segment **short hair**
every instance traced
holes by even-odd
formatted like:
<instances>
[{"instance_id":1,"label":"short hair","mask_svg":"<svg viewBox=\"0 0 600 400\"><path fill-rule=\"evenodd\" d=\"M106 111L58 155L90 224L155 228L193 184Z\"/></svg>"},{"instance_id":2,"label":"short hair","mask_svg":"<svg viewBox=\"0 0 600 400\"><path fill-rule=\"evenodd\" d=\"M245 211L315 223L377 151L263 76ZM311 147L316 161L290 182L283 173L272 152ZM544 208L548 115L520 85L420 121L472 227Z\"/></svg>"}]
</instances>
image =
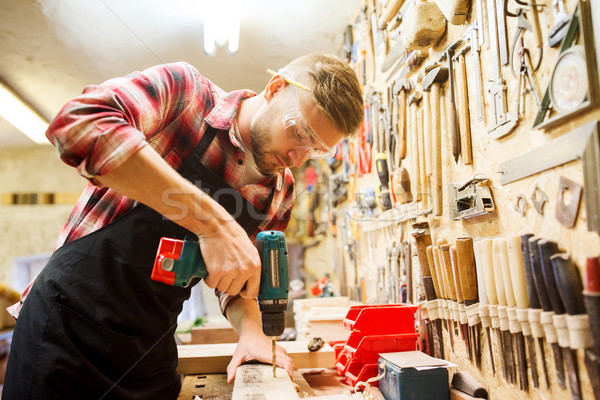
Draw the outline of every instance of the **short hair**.
<instances>
[{"instance_id":1,"label":"short hair","mask_svg":"<svg viewBox=\"0 0 600 400\"><path fill-rule=\"evenodd\" d=\"M312 97L318 108L328 119L332 121L338 130L346 136L351 136L357 132L363 121L364 115L362 91L355 71L344 61L335 55L323 53L311 53L297 58L284 67L282 71L289 72L293 79L311 88Z\"/></svg>"}]
</instances>

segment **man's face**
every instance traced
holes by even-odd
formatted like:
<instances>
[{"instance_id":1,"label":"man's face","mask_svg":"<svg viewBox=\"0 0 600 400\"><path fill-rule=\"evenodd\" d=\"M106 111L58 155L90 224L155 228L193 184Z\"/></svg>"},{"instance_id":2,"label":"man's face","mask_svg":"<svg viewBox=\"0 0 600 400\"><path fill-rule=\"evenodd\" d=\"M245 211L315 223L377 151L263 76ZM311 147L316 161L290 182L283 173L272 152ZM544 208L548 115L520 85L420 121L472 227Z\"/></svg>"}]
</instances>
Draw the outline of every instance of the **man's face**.
<instances>
[{"instance_id":1,"label":"man's face","mask_svg":"<svg viewBox=\"0 0 600 400\"><path fill-rule=\"evenodd\" d=\"M309 148L299 145L290 132L294 129L284 129L284 115L289 108L296 94L292 91L297 89L288 84L276 92L260 111L254 117L251 124L251 145L256 164L260 172L266 175L270 175L291 166L300 167L309 154ZM318 132L317 140L329 147L334 147L344 136L318 109L308 93L298 90L299 108L302 115L302 121L312 128L313 132Z\"/></svg>"}]
</instances>

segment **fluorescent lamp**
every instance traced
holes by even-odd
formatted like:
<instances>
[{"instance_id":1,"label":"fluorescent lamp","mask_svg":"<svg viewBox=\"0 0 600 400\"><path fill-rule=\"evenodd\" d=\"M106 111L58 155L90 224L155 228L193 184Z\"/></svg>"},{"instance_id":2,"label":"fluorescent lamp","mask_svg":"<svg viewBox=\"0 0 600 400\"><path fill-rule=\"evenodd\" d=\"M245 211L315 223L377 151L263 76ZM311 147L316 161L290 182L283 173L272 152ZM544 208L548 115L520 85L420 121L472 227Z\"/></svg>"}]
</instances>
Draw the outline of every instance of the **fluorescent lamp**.
<instances>
[{"instance_id":1,"label":"fluorescent lamp","mask_svg":"<svg viewBox=\"0 0 600 400\"><path fill-rule=\"evenodd\" d=\"M49 123L42 118L27 104L15 93L2 83L0 81L0 116L36 143L41 144L48 144L49 142L45 135Z\"/></svg>"},{"instance_id":2,"label":"fluorescent lamp","mask_svg":"<svg viewBox=\"0 0 600 400\"><path fill-rule=\"evenodd\" d=\"M214 55L218 46L225 46L227 43L227 49L228 53L233 54L238 51L241 13L241 8L242 4L241 0L223 0L217 1L205 0L202 7L204 15L203 17L204 31L204 51L209 55Z\"/></svg>"}]
</instances>

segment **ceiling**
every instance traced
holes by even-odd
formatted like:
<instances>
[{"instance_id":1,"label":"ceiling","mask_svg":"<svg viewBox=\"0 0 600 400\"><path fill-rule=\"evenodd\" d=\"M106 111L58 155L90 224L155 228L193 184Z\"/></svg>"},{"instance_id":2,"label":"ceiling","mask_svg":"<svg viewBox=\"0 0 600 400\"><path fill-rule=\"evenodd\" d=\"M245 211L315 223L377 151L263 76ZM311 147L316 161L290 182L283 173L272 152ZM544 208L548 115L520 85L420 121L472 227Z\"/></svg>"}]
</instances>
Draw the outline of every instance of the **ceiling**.
<instances>
[{"instance_id":1,"label":"ceiling","mask_svg":"<svg viewBox=\"0 0 600 400\"><path fill-rule=\"evenodd\" d=\"M227 54L224 48L219 48L215 56L205 55L202 48L203 28L201 0L0 0L0 77L47 119L51 120L65 102L79 94L86 85L100 83L108 79L157 64L180 61L190 62L204 75L226 90L245 88L260 92L269 79L265 68L277 69L298 56L315 51L338 53L342 43L344 29L355 14L362 0L243 0L239 52L234 55ZM0 118L0 149L36 145Z\"/></svg>"}]
</instances>

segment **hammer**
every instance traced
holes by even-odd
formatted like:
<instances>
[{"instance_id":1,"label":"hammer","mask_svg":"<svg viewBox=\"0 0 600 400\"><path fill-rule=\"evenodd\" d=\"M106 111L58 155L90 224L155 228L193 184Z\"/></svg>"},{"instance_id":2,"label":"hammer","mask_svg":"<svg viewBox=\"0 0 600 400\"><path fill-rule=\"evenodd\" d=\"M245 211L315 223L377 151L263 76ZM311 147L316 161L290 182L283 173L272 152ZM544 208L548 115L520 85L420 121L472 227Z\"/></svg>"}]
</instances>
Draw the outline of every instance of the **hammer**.
<instances>
[{"instance_id":1,"label":"hammer","mask_svg":"<svg viewBox=\"0 0 600 400\"><path fill-rule=\"evenodd\" d=\"M448 71L449 89L450 93L449 95L451 108L450 119L450 134L452 146L452 153L456 162L457 162L461 152L460 143L460 138L458 130L458 126L456 116L456 106L454 82L453 63L452 59L455 49L463 43L464 39L461 38L450 45L445 49L439 60L441 62L448 60Z\"/></svg>"},{"instance_id":2,"label":"hammer","mask_svg":"<svg viewBox=\"0 0 600 400\"><path fill-rule=\"evenodd\" d=\"M423 79L422 86L423 91L430 92L431 112L431 132L433 136L432 144L433 150L433 211L435 216L441 216L443 210L442 187L442 171L441 148L440 110L439 93L440 87L448 78L448 68L442 67L433 68Z\"/></svg>"},{"instance_id":3,"label":"hammer","mask_svg":"<svg viewBox=\"0 0 600 400\"><path fill-rule=\"evenodd\" d=\"M472 164L471 128L470 127L470 116L468 94L468 90L465 60L465 53L469 52L472 47L468 44L456 53L452 60L458 61L457 78L456 83L458 87L458 104L460 111L460 123L459 128L460 136L461 156L462 162L466 165ZM477 79L480 77L474 77Z\"/></svg>"},{"instance_id":4,"label":"hammer","mask_svg":"<svg viewBox=\"0 0 600 400\"><path fill-rule=\"evenodd\" d=\"M422 96L423 102L423 120L424 142L424 150L422 153L424 156L425 174L428 176L432 176L431 144L432 139L431 134L431 126L430 128L431 117L430 92L424 91ZM431 70L440 66L438 62L434 62L424 66L424 67L417 76L417 80L421 85L424 78Z\"/></svg>"},{"instance_id":5,"label":"hammer","mask_svg":"<svg viewBox=\"0 0 600 400\"><path fill-rule=\"evenodd\" d=\"M411 136L410 140L413 164L413 175L415 184L416 196L416 201L421 200L421 193L423 193L424 185L421 180L421 174L425 176L423 148L423 140L420 140L419 135L419 130L422 128L417 126L417 108L422 98L422 92L416 91L410 95L408 99L408 104L410 108L410 128Z\"/></svg>"},{"instance_id":6,"label":"hammer","mask_svg":"<svg viewBox=\"0 0 600 400\"><path fill-rule=\"evenodd\" d=\"M399 137L399 155L400 159L404 159L406 155L407 130L406 129L406 111L407 93L411 92L413 87L412 82L407 80L396 81L394 88L394 94L398 96L398 127L397 129Z\"/></svg>"}]
</instances>

